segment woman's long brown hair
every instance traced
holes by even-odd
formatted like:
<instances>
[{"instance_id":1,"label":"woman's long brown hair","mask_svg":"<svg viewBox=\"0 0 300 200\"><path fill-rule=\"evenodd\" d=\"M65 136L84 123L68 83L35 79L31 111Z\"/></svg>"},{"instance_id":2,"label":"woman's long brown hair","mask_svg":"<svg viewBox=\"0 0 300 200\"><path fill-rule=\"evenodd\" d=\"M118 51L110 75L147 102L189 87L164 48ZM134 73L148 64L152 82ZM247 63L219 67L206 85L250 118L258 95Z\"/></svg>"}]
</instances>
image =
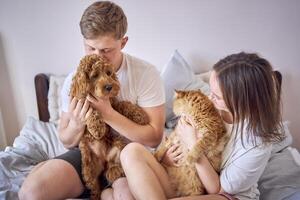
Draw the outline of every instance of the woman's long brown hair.
<instances>
[{"instance_id":1,"label":"woman's long brown hair","mask_svg":"<svg viewBox=\"0 0 300 200\"><path fill-rule=\"evenodd\" d=\"M242 131L241 135L242 139L246 136L248 142L251 137L251 141L256 145L259 137L264 144L281 141L284 137L282 133L281 101L280 94L280 84L275 77L272 67L266 59L260 57L256 54L252 54L241 52L241 53L229 55L215 64L213 68L216 73L217 78L223 97L225 103L233 117L233 130ZM246 130L247 135L244 134Z\"/></svg>"}]
</instances>

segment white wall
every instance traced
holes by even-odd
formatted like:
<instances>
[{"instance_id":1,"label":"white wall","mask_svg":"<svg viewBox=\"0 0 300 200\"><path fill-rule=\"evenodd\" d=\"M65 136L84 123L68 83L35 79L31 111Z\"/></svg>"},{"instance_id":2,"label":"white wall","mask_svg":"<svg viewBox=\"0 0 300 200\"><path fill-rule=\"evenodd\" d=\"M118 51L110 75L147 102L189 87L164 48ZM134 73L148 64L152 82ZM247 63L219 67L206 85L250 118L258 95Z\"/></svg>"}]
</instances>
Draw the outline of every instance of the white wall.
<instances>
[{"instance_id":1,"label":"white wall","mask_svg":"<svg viewBox=\"0 0 300 200\"><path fill-rule=\"evenodd\" d=\"M300 47L300 0L254 0L250 1L230 0L225 1L209 0L183 0L179 1L167 0L162 1L154 0L119 0L115 1L122 6L129 20L129 42L125 51L151 62L161 69L168 59L174 49L178 49L197 72L205 71L221 58L229 54L242 51L258 52L269 60L283 75L283 93L284 119L291 122L290 129L294 137L295 145L300 149L300 105L300 91L297 85L300 78L299 57ZM27 115L37 116L36 101L33 80L35 74L40 72L60 74L65 74L78 64L79 59L83 55L82 44L78 23L83 11L92 1L69 0L25 0L0 0L0 9L0 100L8 142L11 143L24 123Z\"/></svg>"},{"instance_id":2,"label":"white wall","mask_svg":"<svg viewBox=\"0 0 300 200\"><path fill-rule=\"evenodd\" d=\"M4 128L2 113L1 108L0 106L0 150L2 150L6 147L7 143L6 140L6 136Z\"/></svg>"}]
</instances>

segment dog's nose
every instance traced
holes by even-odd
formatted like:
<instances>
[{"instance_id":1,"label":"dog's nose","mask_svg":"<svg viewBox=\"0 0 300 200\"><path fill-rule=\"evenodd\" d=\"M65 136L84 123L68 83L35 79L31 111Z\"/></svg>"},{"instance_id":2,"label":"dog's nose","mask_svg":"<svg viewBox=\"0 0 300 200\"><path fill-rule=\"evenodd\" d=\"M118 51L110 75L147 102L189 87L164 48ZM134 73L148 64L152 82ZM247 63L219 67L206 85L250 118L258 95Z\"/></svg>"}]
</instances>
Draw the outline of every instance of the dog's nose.
<instances>
[{"instance_id":1,"label":"dog's nose","mask_svg":"<svg viewBox=\"0 0 300 200\"><path fill-rule=\"evenodd\" d=\"M112 85L105 85L104 88L106 91L111 91L112 89Z\"/></svg>"}]
</instances>

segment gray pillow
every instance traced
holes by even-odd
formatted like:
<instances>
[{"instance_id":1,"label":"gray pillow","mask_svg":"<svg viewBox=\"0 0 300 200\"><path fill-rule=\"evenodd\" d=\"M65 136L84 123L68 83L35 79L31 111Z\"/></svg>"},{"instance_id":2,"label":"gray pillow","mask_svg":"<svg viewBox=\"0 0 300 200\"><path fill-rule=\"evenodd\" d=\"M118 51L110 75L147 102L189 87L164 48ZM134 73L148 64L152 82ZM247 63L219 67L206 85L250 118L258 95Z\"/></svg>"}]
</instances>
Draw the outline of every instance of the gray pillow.
<instances>
[{"instance_id":1,"label":"gray pillow","mask_svg":"<svg viewBox=\"0 0 300 200\"><path fill-rule=\"evenodd\" d=\"M200 79L196 77L192 69L185 60L180 54L176 49L167 64L165 65L160 74L164 83L165 90L166 96L166 123L170 123L170 120L174 120L173 105L173 101L174 93L176 89L181 90L195 90L199 89L206 94L209 94L209 87L207 83Z\"/></svg>"}]
</instances>

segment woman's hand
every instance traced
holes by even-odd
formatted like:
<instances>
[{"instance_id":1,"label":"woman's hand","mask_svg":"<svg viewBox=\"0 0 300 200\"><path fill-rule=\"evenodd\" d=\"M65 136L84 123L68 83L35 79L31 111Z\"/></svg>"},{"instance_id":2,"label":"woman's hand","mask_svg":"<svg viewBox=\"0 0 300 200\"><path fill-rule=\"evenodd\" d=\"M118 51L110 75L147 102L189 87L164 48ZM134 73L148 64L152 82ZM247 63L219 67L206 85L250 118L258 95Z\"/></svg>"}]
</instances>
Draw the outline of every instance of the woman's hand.
<instances>
[{"instance_id":1,"label":"woman's hand","mask_svg":"<svg viewBox=\"0 0 300 200\"><path fill-rule=\"evenodd\" d=\"M179 149L180 145L178 144L173 144L166 152L163 157L161 162L169 166L174 166L178 167L180 162L183 157L183 154L180 148Z\"/></svg>"},{"instance_id":2,"label":"woman's hand","mask_svg":"<svg viewBox=\"0 0 300 200\"><path fill-rule=\"evenodd\" d=\"M185 144L186 144L187 148L190 149L196 144L197 140L197 130L196 130L194 122L192 118L188 116L182 116L179 120L176 129L177 134L180 136L180 140Z\"/></svg>"},{"instance_id":3,"label":"woman's hand","mask_svg":"<svg viewBox=\"0 0 300 200\"><path fill-rule=\"evenodd\" d=\"M109 98L103 98L95 97L89 94L87 97L87 99L90 103L91 106L99 112L100 112L104 120L107 119L114 109L112 107Z\"/></svg>"}]
</instances>

